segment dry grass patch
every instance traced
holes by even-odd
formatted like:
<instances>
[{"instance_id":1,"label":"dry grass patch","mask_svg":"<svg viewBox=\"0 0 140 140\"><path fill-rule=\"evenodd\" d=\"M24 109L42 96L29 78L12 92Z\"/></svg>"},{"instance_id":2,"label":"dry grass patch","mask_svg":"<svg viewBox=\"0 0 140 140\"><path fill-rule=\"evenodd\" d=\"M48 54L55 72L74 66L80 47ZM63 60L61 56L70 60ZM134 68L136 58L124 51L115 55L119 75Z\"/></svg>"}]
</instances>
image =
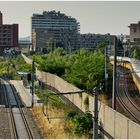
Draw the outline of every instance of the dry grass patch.
<instances>
[{"instance_id":1,"label":"dry grass patch","mask_svg":"<svg viewBox=\"0 0 140 140\"><path fill-rule=\"evenodd\" d=\"M110 98L109 100L105 94L100 94L99 96L99 100L103 103L110 106L112 103L111 99Z\"/></svg>"},{"instance_id":2,"label":"dry grass patch","mask_svg":"<svg viewBox=\"0 0 140 140\"><path fill-rule=\"evenodd\" d=\"M73 130L74 126L73 125L66 117L67 117L66 113L68 110L68 109L64 107L65 108L60 107L60 108L54 106L49 103L48 102L47 110L45 106L44 108L44 112L48 115L45 116L43 112L43 108L42 106L36 107L33 108L33 113L37 121L42 128L43 129L44 137L48 139L64 139L75 138L79 138L79 137L74 134ZM86 137L82 137L80 138L85 138Z\"/></svg>"}]
</instances>

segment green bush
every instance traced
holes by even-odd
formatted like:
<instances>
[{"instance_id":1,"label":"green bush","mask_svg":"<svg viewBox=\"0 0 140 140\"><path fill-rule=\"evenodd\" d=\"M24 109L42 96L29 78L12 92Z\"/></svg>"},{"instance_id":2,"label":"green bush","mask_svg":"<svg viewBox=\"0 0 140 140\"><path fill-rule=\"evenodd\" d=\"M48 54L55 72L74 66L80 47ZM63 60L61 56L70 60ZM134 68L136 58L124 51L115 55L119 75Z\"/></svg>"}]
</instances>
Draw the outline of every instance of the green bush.
<instances>
[{"instance_id":1,"label":"green bush","mask_svg":"<svg viewBox=\"0 0 140 140\"><path fill-rule=\"evenodd\" d=\"M43 71L49 72L56 75L60 76L69 82L78 87L81 89L92 89L100 83L104 83L104 55L100 50L92 52L89 52L83 49L81 49L71 53L72 54L68 54L61 48L59 48L54 51L49 53L50 54L39 55L35 55L35 61L39 64L38 68ZM112 77L112 68L109 63L107 66L110 78Z\"/></svg>"},{"instance_id":2,"label":"green bush","mask_svg":"<svg viewBox=\"0 0 140 140\"><path fill-rule=\"evenodd\" d=\"M85 109L88 110L89 110L89 99L88 95L87 95L84 101Z\"/></svg>"},{"instance_id":3,"label":"green bush","mask_svg":"<svg viewBox=\"0 0 140 140\"><path fill-rule=\"evenodd\" d=\"M73 112L72 112L68 115L71 116L70 119L74 125L75 126L74 131L76 134L81 135L86 134L84 135L88 135L92 134L90 133L93 128L93 121L91 112L87 111L84 115L80 114L76 114Z\"/></svg>"}]
</instances>

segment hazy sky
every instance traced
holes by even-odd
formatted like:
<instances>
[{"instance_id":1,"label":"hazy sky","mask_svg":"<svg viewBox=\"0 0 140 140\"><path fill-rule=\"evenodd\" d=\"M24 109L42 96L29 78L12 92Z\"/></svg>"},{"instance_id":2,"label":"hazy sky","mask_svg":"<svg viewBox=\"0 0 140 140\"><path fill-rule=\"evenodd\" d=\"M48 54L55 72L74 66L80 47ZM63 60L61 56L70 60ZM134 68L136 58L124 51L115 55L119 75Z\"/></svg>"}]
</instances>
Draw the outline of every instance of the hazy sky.
<instances>
[{"instance_id":1,"label":"hazy sky","mask_svg":"<svg viewBox=\"0 0 140 140\"><path fill-rule=\"evenodd\" d=\"M58 10L67 15L76 18L80 24L80 32L83 33L99 33L103 34L107 33L116 34L129 34L129 30L128 26L132 23L137 23L140 19L140 1L134 1L136 2L128 1L129 2L117 1L118 2L112 1L98 1L100 2L94 1L88 1L90 2L84 1L36 1L0 1L0 9L3 14L3 19L5 24L19 23L19 36L27 36L31 34L31 17L33 13L42 13L43 11Z\"/></svg>"}]
</instances>

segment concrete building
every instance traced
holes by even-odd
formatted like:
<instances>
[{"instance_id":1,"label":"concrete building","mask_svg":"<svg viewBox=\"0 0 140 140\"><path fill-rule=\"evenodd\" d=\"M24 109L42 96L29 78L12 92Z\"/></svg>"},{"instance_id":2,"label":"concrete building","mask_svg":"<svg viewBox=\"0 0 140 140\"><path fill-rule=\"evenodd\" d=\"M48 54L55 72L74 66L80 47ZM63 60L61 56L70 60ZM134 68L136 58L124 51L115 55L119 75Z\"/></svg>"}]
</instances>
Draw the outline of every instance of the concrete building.
<instances>
[{"instance_id":1,"label":"concrete building","mask_svg":"<svg viewBox=\"0 0 140 140\"><path fill-rule=\"evenodd\" d=\"M123 43L129 42L130 40L130 36L125 34L121 34L116 37Z\"/></svg>"},{"instance_id":2,"label":"concrete building","mask_svg":"<svg viewBox=\"0 0 140 140\"><path fill-rule=\"evenodd\" d=\"M128 26L130 29L130 42L133 42L137 44L140 44L140 20L139 22L134 24L130 24L130 26Z\"/></svg>"},{"instance_id":3,"label":"concrete building","mask_svg":"<svg viewBox=\"0 0 140 140\"><path fill-rule=\"evenodd\" d=\"M12 25L7 24L3 24L3 16L1 12L0 13L0 49L1 53L5 48L13 48L18 47L18 24L10 24Z\"/></svg>"},{"instance_id":4,"label":"concrete building","mask_svg":"<svg viewBox=\"0 0 140 140\"><path fill-rule=\"evenodd\" d=\"M43 49L47 49L49 48L53 49L56 47L61 47L61 46L67 50L72 50L77 49L77 42L79 30L80 29L79 26L80 26L76 19L61 13L58 11L59 12L53 11L51 11L47 12L45 11L41 14L33 14L32 18L31 16L32 33L32 37L33 49L38 51Z\"/></svg>"},{"instance_id":5,"label":"concrete building","mask_svg":"<svg viewBox=\"0 0 140 140\"><path fill-rule=\"evenodd\" d=\"M79 34L78 41L78 48L84 48L89 50L93 50L97 47L98 43L102 42L103 41L108 40L110 43L111 45L113 42L113 36L112 36L109 34L101 35L103 34L92 34L88 33L90 34Z\"/></svg>"}]
</instances>

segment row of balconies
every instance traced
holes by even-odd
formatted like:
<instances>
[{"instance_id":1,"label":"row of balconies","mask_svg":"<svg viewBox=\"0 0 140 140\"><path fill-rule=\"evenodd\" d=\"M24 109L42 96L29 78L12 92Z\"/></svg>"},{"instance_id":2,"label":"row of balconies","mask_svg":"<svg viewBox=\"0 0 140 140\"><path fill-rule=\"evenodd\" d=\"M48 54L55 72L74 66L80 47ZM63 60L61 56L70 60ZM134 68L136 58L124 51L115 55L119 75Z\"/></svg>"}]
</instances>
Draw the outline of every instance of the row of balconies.
<instances>
[{"instance_id":1,"label":"row of balconies","mask_svg":"<svg viewBox=\"0 0 140 140\"><path fill-rule=\"evenodd\" d=\"M63 23L61 22L68 23L75 23L80 24L80 23L74 20L70 20L56 19L48 19L44 18L40 19L36 18L32 18L32 23L35 22L41 22L39 23L43 22L50 23L48 22L54 23L52 22L59 23Z\"/></svg>"},{"instance_id":2,"label":"row of balconies","mask_svg":"<svg viewBox=\"0 0 140 140\"><path fill-rule=\"evenodd\" d=\"M0 43L0 46L13 46L13 44L11 43L7 43L3 44L5 43Z\"/></svg>"},{"instance_id":3,"label":"row of balconies","mask_svg":"<svg viewBox=\"0 0 140 140\"><path fill-rule=\"evenodd\" d=\"M0 40L6 40L13 39L13 37L12 36L6 37L8 36L0 36Z\"/></svg>"},{"instance_id":4,"label":"row of balconies","mask_svg":"<svg viewBox=\"0 0 140 140\"><path fill-rule=\"evenodd\" d=\"M0 30L0 33L5 34L9 34L10 32L10 34L14 33L10 30Z\"/></svg>"}]
</instances>

